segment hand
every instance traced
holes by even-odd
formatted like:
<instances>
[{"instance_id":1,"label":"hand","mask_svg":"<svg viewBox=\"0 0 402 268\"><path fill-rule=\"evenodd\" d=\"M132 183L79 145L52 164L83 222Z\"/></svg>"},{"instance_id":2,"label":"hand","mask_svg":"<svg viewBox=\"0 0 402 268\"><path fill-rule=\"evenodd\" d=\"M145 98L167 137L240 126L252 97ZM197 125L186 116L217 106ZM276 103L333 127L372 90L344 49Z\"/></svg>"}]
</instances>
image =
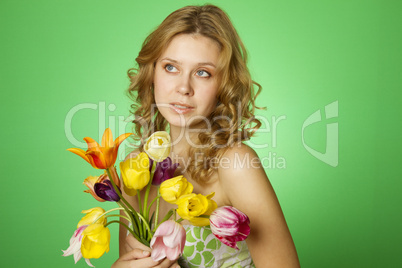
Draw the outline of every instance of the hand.
<instances>
[{"instance_id":1,"label":"hand","mask_svg":"<svg viewBox=\"0 0 402 268\"><path fill-rule=\"evenodd\" d=\"M152 268L150 267L159 268L181 268L176 261L172 261L166 258L157 262L153 261L151 257L150 258L151 253L151 249L138 241L132 235L128 235L126 239L125 248L126 254L122 255L112 266L112 268L118 268L133 267L138 268Z\"/></svg>"},{"instance_id":2,"label":"hand","mask_svg":"<svg viewBox=\"0 0 402 268\"><path fill-rule=\"evenodd\" d=\"M150 257L150 251L143 250L139 249L134 249L121 256L112 266L112 268L136 267L155 267L158 263L153 261Z\"/></svg>"},{"instance_id":3,"label":"hand","mask_svg":"<svg viewBox=\"0 0 402 268\"><path fill-rule=\"evenodd\" d=\"M139 249L151 252L151 248L148 247L143 244L136 239L133 235L129 234L126 238L125 248L125 252L128 252L134 249Z\"/></svg>"}]
</instances>

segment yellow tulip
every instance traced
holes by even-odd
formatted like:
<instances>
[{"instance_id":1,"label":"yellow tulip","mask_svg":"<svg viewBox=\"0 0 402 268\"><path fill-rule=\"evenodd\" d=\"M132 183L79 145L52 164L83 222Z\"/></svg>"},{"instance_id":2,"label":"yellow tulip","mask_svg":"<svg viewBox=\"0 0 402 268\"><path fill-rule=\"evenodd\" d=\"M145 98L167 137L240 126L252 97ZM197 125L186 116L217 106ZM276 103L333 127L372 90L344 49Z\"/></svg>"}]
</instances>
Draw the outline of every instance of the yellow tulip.
<instances>
[{"instance_id":1,"label":"yellow tulip","mask_svg":"<svg viewBox=\"0 0 402 268\"><path fill-rule=\"evenodd\" d=\"M133 133L127 133L120 135L113 143L113 137L110 128L107 128L104 133L102 139L101 146L93 139L89 137L84 138L88 146L87 151L77 148L71 148L67 150L76 154L80 156L95 168L100 169L108 169L114 165L117 157L118 149L120 145L126 138Z\"/></svg>"},{"instance_id":2,"label":"yellow tulip","mask_svg":"<svg viewBox=\"0 0 402 268\"><path fill-rule=\"evenodd\" d=\"M167 202L172 204L176 204L177 201L181 196L186 195L192 193L193 189L193 185L192 184L188 182L186 178L180 175L180 176L175 177L167 180L161 183L160 188L160 193L163 199Z\"/></svg>"},{"instance_id":3,"label":"yellow tulip","mask_svg":"<svg viewBox=\"0 0 402 268\"><path fill-rule=\"evenodd\" d=\"M84 210L81 212L86 214L79 222L77 226L77 228L78 228L84 225L88 225L92 224L95 219L105 212L105 210L99 207L95 207L87 210ZM106 219L105 217L101 217L96 223L103 224L105 224L107 220Z\"/></svg>"},{"instance_id":4,"label":"yellow tulip","mask_svg":"<svg viewBox=\"0 0 402 268\"><path fill-rule=\"evenodd\" d=\"M83 257L88 259L93 258L97 258L101 257L104 253L109 251L110 237L110 233L109 229L102 224L92 224L87 227L82 233L83 237L82 236L81 252Z\"/></svg>"},{"instance_id":5,"label":"yellow tulip","mask_svg":"<svg viewBox=\"0 0 402 268\"><path fill-rule=\"evenodd\" d=\"M160 162L162 161L169 156L171 149L171 143L170 136L167 132L163 131L157 131L152 134L147 140L144 146L144 150L148 155L149 157L155 161Z\"/></svg>"},{"instance_id":6,"label":"yellow tulip","mask_svg":"<svg viewBox=\"0 0 402 268\"><path fill-rule=\"evenodd\" d=\"M176 203L178 206L177 212L181 218L190 221L190 223L196 226L204 226L209 225L209 218L201 216L209 216L217 207L216 202L211 199L214 195L214 192L206 196L200 194L196 194L192 193L187 195L182 196Z\"/></svg>"},{"instance_id":7,"label":"yellow tulip","mask_svg":"<svg viewBox=\"0 0 402 268\"><path fill-rule=\"evenodd\" d=\"M137 192L137 190L141 190L148 184L150 180L149 161L147 154L142 152L134 158L127 159L126 161L120 163L120 169L122 176L124 187L125 192L129 195L134 196Z\"/></svg>"}]
</instances>

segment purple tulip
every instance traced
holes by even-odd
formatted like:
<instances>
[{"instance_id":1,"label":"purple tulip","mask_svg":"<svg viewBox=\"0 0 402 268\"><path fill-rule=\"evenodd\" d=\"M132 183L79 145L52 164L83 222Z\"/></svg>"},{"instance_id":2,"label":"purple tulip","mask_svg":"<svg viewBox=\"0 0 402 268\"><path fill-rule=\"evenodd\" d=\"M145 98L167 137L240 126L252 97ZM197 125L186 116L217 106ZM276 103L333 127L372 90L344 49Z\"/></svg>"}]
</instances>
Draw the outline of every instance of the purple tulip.
<instances>
[{"instance_id":1,"label":"purple tulip","mask_svg":"<svg viewBox=\"0 0 402 268\"><path fill-rule=\"evenodd\" d=\"M228 246L233 248L238 249L236 242L245 240L251 231L249 226L250 222L248 216L239 210L233 207L229 206L224 206L216 209L210 216L210 224L211 230L216 237L222 242Z\"/></svg>"},{"instance_id":2,"label":"purple tulip","mask_svg":"<svg viewBox=\"0 0 402 268\"><path fill-rule=\"evenodd\" d=\"M182 225L172 220L169 220L162 223L157 229L151 241L150 246L152 250L151 256L154 261L159 261L166 257L170 260L176 260L182 254L186 240L186 231Z\"/></svg>"},{"instance_id":3,"label":"purple tulip","mask_svg":"<svg viewBox=\"0 0 402 268\"><path fill-rule=\"evenodd\" d=\"M151 157L150 159L148 155L149 161L149 172L152 172L153 164L154 160L152 160Z\"/></svg>"},{"instance_id":4,"label":"purple tulip","mask_svg":"<svg viewBox=\"0 0 402 268\"><path fill-rule=\"evenodd\" d=\"M114 189L112 184L110 180L108 179L106 179L101 182L95 183L94 187L94 191L96 194L98 196L103 199L108 201L112 201L116 202L120 200L120 198L119 196Z\"/></svg>"},{"instance_id":5,"label":"purple tulip","mask_svg":"<svg viewBox=\"0 0 402 268\"><path fill-rule=\"evenodd\" d=\"M157 162L152 182L152 185L159 185L164 181L174 177L174 173L177 168L179 164L178 163L172 164L172 160L168 157L161 162Z\"/></svg>"}]
</instances>

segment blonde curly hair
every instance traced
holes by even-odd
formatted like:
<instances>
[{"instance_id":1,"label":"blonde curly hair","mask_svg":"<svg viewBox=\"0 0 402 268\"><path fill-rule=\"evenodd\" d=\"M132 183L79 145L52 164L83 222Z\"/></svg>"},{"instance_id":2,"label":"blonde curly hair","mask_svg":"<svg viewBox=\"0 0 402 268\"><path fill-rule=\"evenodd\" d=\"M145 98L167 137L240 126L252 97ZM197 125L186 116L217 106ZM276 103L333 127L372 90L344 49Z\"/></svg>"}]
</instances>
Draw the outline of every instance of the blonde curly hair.
<instances>
[{"instance_id":1,"label":"blonde curly hair","mask_svg":"<svg viewBox=\"0 0 402 268\"><path fill-rule=\"evenodd\" d=\"M180 34L197 34L210 38L218 43L220 48L217 70L218 83L217 104L216 108L208 118L211 127L205 132L198 133L198 144L203 146L196 146L190 149L189 155L191 159L187 170L192 178L200 182L206 182L215 169L214 163L223 155L226 149L250 138L261 125L260 121L253 116L256 108L255 99L261 90L261 86L252 80L247 65L247 53L243 43L225 12L213 5L204 5L202 6L186 6L172 13L145 39L136 61L139 67L130 69L128 73L131 82L128 93L134 102L131 106L134 117L135 132L140 143L140 151L142 149L145 139L156 131L168 130L168 123L155 107L153 88L154 67L156 62L174 37ZM195 155L200 153L204 156L202 161L195 159ZM257 94L254 93L254 87L257 87Z\"/></svg>"}]
</instances>

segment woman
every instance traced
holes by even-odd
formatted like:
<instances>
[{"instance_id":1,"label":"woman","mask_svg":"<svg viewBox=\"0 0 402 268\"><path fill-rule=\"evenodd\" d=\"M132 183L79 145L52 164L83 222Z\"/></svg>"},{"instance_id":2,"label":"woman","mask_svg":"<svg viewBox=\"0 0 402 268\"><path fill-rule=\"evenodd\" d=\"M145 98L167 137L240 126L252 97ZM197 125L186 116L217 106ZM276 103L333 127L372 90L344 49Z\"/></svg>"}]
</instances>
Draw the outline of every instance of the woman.
<instances>
[{"instance_id":1,"label":"woman","mask_svg":"<svg viewBox=\"0 0 402 268\"><path fill-rule=\"evenodd\" d=\"M244 267L299 267L298 257L289 231L278 201L255 152L241 141L249 139L262 123L253 117L255 108L255 97L260 90L260 86L252 81L246 65L247 55L243 44L227 15L214 5L184 7L170 14L155 31L147 37L137 58L138 69L129 71L131 82L129 92L135 101L133 109L136 134L141 142L140 149L127 157L133 157L141 151L144 140L156 131L169 130L173 145L170 158L180 166L174 175L184 175L194 187L194 193L208 194L215 192L214 199L219 207L227 205L235 207L245 213L250 219L251 233L241 247L240 252L234 252L224 245L216 244L219 248L210 252L213 256L203 253L206 249L196 248L198 255L192 251L190 257L186 250L182 256L189 266L212 267L219 267L223 264ZM120 231L120 257L112 267L177 267L177 263L166 259L155 263L150 257L150 250L128 235L123 227ZM162 201L159 215L164 215L172 206ZM206 228L190 226L184 221L188 233L195 228L202 228L195 231L208 232ZM136 198L123 194L132 205L137 208ZM151 194L156 196L156 189L151 189ZM259 89L254 95L254 85Z\"/></svg>"}]
</instances>

